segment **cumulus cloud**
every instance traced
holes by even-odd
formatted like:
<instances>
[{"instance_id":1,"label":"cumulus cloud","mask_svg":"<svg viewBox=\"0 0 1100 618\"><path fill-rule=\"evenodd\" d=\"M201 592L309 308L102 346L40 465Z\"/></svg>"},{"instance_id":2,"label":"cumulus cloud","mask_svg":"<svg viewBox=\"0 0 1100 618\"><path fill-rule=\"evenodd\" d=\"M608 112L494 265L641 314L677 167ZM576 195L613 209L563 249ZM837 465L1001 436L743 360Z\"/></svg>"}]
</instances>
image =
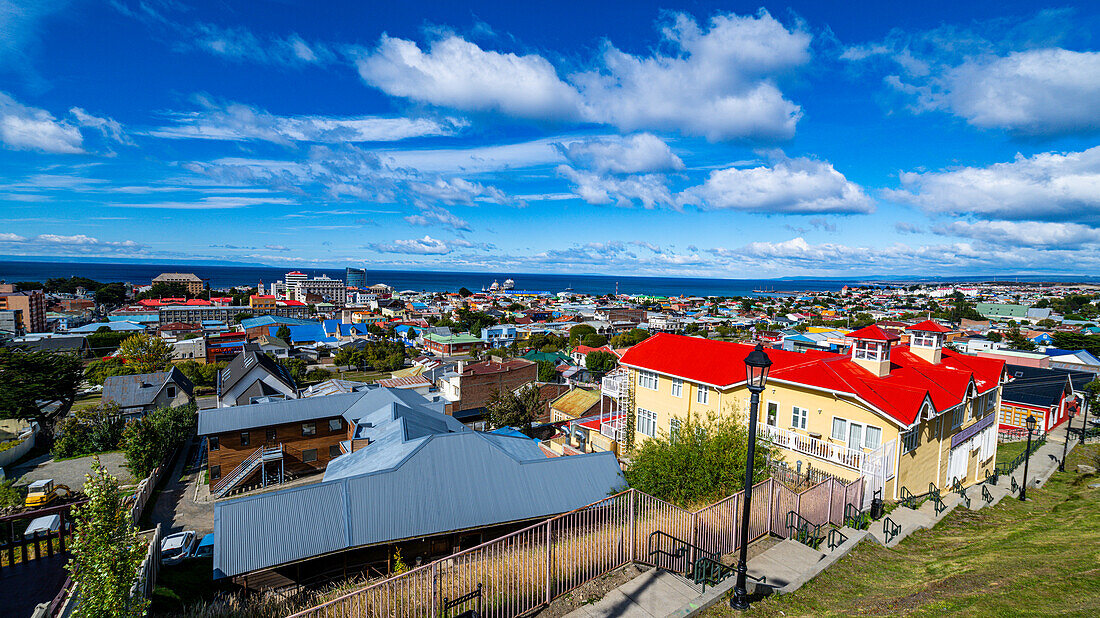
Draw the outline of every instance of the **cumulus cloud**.
<instances>
[{"instance_id":1,"label":"cumulus cloud","mask_svg":"<svg viewBox=\"0 0 1100 618\"><path fill-rule=\"evenodd\" d=\"M623 130L674 130L716 141L743 138L772 140L790 138L802 113L799 106L785 99L774 79L809 61L810 35L800 29L788 30L764 9L752 17L721 13L712 17L705 31L693 18L681 13L660 31L671 53L637 56L621 51L608 41L594 69L574 74L570 78L584 97L584 116L589 120L611 124Z\"/></svg>"},{"instance_id":2,"label":"cumulus cloud","mask_svg":"<svg viewBox=\"0 0 1100 618\"><path fill-rule=\"evenodd\" d=\"M969 167L927 172L904 172L899 175L902 189L883 192L885 196L920 206L933 213L972 213L984 218L1048 220L1069 218L1078 220L1097 221L1100 216L1100 146L1082 152L1042 153L1028 157L1018 154L1013 161L997 163L986 167Z\"/></svg>"},{"instance_id":3,"label":"cumulus cloud","mask_svg":"<svg viewBox=\"0 0 1100 618\"><path fill-rule=\"evenodd\" d=\"M1076 223L1037 222L1033 221L980 221L974 222L957 221L935 228L935 232L945 235L961 236L996 244L1036 247L1072 247L1087 244L1100 243L1100 230Z\"/></svg>"},{"instance_id":4,"label":"cumulus cloud","mask_svg":"<svg viewBox=\"0 0 1100 618\"><path fill-rule=\"evenodd\" d=\"M704 28L686 14L675 15L660 31L669 52L638 56L622 51L607 41L588 67L561 79L555 66L542 56L487 50L451 33L422 48L415 42L384 35L375 49L358 53L357 64L362 80L390 95L464 111L495 112L522 118L594 122L611 125L625 131L658 130L680 132L713 140L748 139L774 140L790 138L801 115L800 107L785 98L776 80L809 60L810 35L801 29L788 29L763 9L754 16L715 14Z\"/></svg>"},{"instance_id":5,"label":"cumulus cloud","mask_svg":"<svg viewBox=\"0 0 1100 618\"><path fill-rule=\"evenodd\" d=\"M648 173L682 170L684 166L683 161L659 138L647 132L626 137L612 137L596 138L555 145L561 153L573 166L595 171L602 174L611 173L621 174Z\"/></svg>"},{"instance_id":6,"label":"cumulus cloud","mask_svg":"<svg viewBox=\"0 0 1100 618\"><path fill-rule=\"evenodd\" d=\"M524 118L574 119L578 117L581 101L577 91L560 80L552 64L537 54L520 55L485 50L453 34L432 42L424 51L415 42L383 35L377 47L372 51L360 53L357 62L358 71L364 81L390 95L468 111L493 111Z\"/></svg>"},{"instance_id":7,"label":"cumulus cloud","mask_svg":"<svg viewBox=\"0 0 1100 618\"><path fill-rule=\"evenodd\" d=\"M198 97L198 102L204 108L200 111L172 114L172 124L148 131L150 135L162 138L224 140L232 141L259 140L288 145L298 142L332 143L397 141L414 137L452 135L468 124L465 120L451 118L441 119L369 116L349 117L297 116L279 116L255 107L238 103L217 103L205 97Z\"/></svg>"},{"instance_id":8,"label":"cumulus cloud","mask_svg":"<svg viewBox=\"0 0 1100 618\"><path fill-rule=\"evenodd\" d=\"M916 224L908 222L896 222L894 225L895 231L901 234L916 234L923 233L923 228Z\"/></svg>"},{"instance_id":9,"label":"cumulus cloud","mask_svg":"<svg viewBox=\"0 0 1100 618\"><path fill-rule=\"evenodd\" d=\"M773 152L771 166L762 165L750 168L728 168L711 171L704 184L684 190L680 198L683 204L693 204L705 209L728 209L762 213L810 214L826 213L845 214L869 213L874 210L873 202L860 186L848 180L828 162L803 157L787 158Z\"/></svg>"},{"instance_id":10,"label":"cumulus cloud","mask_svg":"<svg viewBox=\"0 0 1100 618\"><path fill-rule=\"evenodd\" d=\"M952 113L975 127L1003 129L1022 136L1043 136L1090 132L1100 129L1100 52L1068 50L1064 40L1074 29L1072 10L1045 10L1028 20L991 20L968 27L946 25L927 31L910 32L894 29L883 40L846 47L839 57L861 68L881 72L885 84L908 101L908 108L917 113L936 110Z\"/></svg>"},{"instance_id":11,"label":"cumulus cloud","mask_svg":"<svg viewBox=\"0 0 1100 618\"><path fill-rule=\"evenodd\" d=\"M436 226L449 227L459 231L472 231L469 223L465 220L455 215L449 211L441 207L435 206L423 206L419 214L408 215L402 218L411 225L427 227Z\"/></svg>"},{"instance_id":12,"label":"cumulus cloud","mask_svg":"<svg viewBox=\"0 0 1100 618\"><path fill-rule=\"evenodd\" d=\"M0 91L0 142L9 149L38 151L50 153L73 154L84 152L83 146L83 138L78 128L66 121L57 119L47 111L23 105L14 100L10 95Z\"/></svg>"},{"instance_id":13,"label":"cumulus cloud","mask_svg":"<svg viewBox=\"0 0 1100 618\"><path fill-rule=\"evenodd\" d=\"M626 207L638 203L648 209L660 206L676 207L676 201L667 185L665 176L656 174L643 174L622 176L601 174L594 172L576 169L564 165L557 168L558 173L573 184L574 193L587 203L594 205L614 205Z\"/></svg>"},{"instance_id":14,"label":"cumulus cloud","mask_svg":"<svg viewBox=\"0 0 1100 618\"><path fill-rule=\"evenodd\" d=\"M30 238L10 233L0 233L0 244L3 244L3 250L14 254L23 255L42 253L57 255L72 254L89 255L99 253L122 254L131 254L145 250L148 246L131 240L115 241L102 240L82 234L72 235L50 234L40 234Z\"/></svg>"}]
</instances>

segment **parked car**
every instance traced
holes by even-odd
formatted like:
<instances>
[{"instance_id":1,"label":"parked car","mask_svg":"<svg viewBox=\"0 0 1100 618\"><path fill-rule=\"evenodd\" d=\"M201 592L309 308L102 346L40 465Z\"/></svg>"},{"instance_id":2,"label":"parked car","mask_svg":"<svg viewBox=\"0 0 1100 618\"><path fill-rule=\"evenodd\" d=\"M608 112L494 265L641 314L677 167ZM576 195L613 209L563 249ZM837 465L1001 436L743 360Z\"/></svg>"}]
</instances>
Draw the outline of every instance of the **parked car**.
<instances>
[{"instance_id":1,"label":"parked car","mask_svg":"<svg viewBox=\"0 0 1100 618\"><path fill-rule=\"evenodd\" d=\"M163 538L161 542L161 564L166 565L174 565L180 562L190 554L195 537L195 531L183 531Z\"/></svg>"},{"instance_id":2,"label":"parked car","mask_svg":"<svg viewBox=\"0 0 1100 618\"><path fill-rule=\"evenodd\" d=\"M196 544L191 554L190 558L198 558L213 557L214 551L214 533L208 533Z\"/></svg>"}]
</instances>

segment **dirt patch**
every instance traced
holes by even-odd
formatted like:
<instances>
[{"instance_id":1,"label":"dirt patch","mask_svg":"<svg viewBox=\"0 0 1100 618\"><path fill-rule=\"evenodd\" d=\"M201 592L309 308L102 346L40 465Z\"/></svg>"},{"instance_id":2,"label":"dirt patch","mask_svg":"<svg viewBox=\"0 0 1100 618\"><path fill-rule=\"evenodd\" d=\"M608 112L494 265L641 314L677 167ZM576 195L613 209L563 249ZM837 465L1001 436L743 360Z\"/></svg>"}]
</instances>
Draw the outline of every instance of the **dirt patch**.
<instances>
[{"instance_id":1,"label":"dirt patch","mask_svg":"<svg viewBox=\"0 0 1100 618\"><path fill-rule=\"evenodd\" d=\"M579 607L599 601L610 591L648 571L651 567L636 564L632 563L614 570L583 585L563 596L556 599L548 606L536 614L539 618L562 618Z\"/></svg>"},{"instance_id":2,"label":"dirt patch","mask_svg":"<svg viewBox=\"0 0 1100 618\"><path fill-rule=\"evenodd\" d=\"M861 608L869 613L891 615L908 614L932 602L965 595L981 590L989 585L988 579L974 573L961 573L952 575L941 580L928 584L920 591L895 600L876 603L869 607Z\"/></svg>"}]
</instances>

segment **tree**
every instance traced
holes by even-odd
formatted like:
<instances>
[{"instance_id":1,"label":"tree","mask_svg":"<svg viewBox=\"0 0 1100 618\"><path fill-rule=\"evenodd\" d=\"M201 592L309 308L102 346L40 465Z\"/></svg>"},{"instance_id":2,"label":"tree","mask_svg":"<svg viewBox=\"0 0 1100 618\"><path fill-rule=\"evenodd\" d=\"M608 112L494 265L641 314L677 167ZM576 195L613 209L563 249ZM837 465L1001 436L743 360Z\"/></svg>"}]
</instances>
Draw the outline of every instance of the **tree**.
<instances>
[{"instance_id":1,"label":"tree","mask_svg":"<svg viewBox=\"0 0 1100 618\"><path fill-rule=\"evenodd\" d=\"M318 367L310 370L305 374L305 381L323 381L332 378L333 374L327 370Z\"/></svg>"},{"instance_id":2,"label":"tree","mask_svg":"<svg viewBox=\"0 0 1100 618\"><path fill-rule=\"evenodd\" d=\"M236 323L240 324L244 320L249 319L254 317L254 314L250 312L242 312L244 311L236 313L233 319Z\"/></svg>"},{"instance_id":3,"label":"tree","mask_svg":"<svg viewBox=\"0 0 1100 618\"><path fill-rule=\"evenodd\" d=\"M125 287L122 283L110 283L95 289L95 301L99 304L122 304L126 302L127 294Z\"/></svg>"},{"instance_id":4,"label":"tree","mask_svg":"<svg viewBox=\"0 0 1100 618\"><path fill-rule=\"evenodd\" d=\"M127 423L123 433L120 445L125 455L128 469L137 477L146 477L158 466L186 439L194 433L196 422L196 407L193 403L184 406L160 408Z\"/></svg>"},{"instance_id":5,"label":"tree","mask_svg":"<svg viewBox=\"0 0 1100 618\"><path fill-rule=\"evenodd\" d=\"M160 282L152 285L149 291L139 294L138 299L177 298L189 298L192 296L188 291L187 287L184 283L178 282Z\"/></svg>"},{"instance_id":6,"label":"tree","mask_svg":"<svg viewBox=\"0 0 1100 618\"><path fill-rule=\"evenodd\" d=\"M135 368L135 373L148 373L165 370L170 364L172 355L172 347L164 340L155 336L140 334L131 336L123 341L119 346L117 354L125 360L127 364Z\"/></svg>"},{"instance_id":7,"label":"tree","mask_svg":"<svg viewBox=\"0 0 1100 618\"><path fill-rule=\"evenodd\" d=\"M97 360L91 361L85 369L84 374L85 378L90 382L97 385L102 385L107 377L123 375L131 375L137 372L134 367L125 363L124 359L116 356L110 356Z\"/></svg>"},{"instance_id":8,"label":"tree","mask_svg":"<svg viewBox=\"0 0 1100 618\"><path fill-rule=\"evenodd\" d=\"M607 338L603 335L595 333L591 333L584 336L582 340L583 345L594 348L598 348L607 344Z\"/></svg>"},{"instance_id":9,"label":"tree","mask_svg":"<svg viewBox=\"0 0 1100 618\"><path fill-rule=\"evenodd\" d=\"M124 504L118 481L95 459L83 489L90 499L87 503L73 510L76 526L71 542L72 558L66 566L80 590L80 601L75 615L90 618L136 618L144 615L148 602L143 595L129 595L140 563L146 551L146 544L139 535L131 520L130 511Z\"/></svg>"},{"instance_id":10,"label":"tree","mask_svg":"<svg viewBox=\"0 0 1100 618\"><path fill-rule=\"evenodd\" d=\"M307 364L303 359L290 358L288 359L278 359L277 363L283 366L288 372L294 380L296 382L304 382L307 371Z\"/></svg>"},{"instance_id":11,"label":"tree","mask_svg":"<svg viewBox=\"0 0 1100 618\"><path fill-rule=\"evenodd\" d=\"M465 287L461 287L459 291L459 295L463 298L467 298L473 295L473 294L469 289Z\"/></svg>"},{"instance_id":12,"label":"tree","mask_svg":"<svg viewBox=\"0 0 1100 618\"><path fill-rule=\"evenodd\" d=\"M590 325L586 324L578 324L570 328L569 333L569 339L570 345L574 345L589 335L597 333L596 329Z\"/></svg>"},{"instance_id":13,"label":"tree","mask_svg":"<svg viewBox=\"0 0 1100 618\"><path fill-rule=\"evenodd\" d=\"M497 390L491 395L486 407L490 425L496 428L508 426L527 430L535 419L542 404L539 387L529 384L516 391L505 391Z\"/></svg>"},{"instance_id":14,"label":"tree","mask_svg":"<svg viewBox=\"0 0 1100 618\"><path fill-rule=\"evenodd\" d=\"M125 331L111 331L109 327L103 326L96 332L87 336L86 339L93 355L102 357L114 354L121 342L133 334Z\"/></svg>"},{"instance_id":15,"label":"tree","mask_svg":"<svg viewBox=\"0 0 1100 618\"><path fill-rule=\"evenodd\" d=\"M554 363L547 361L537 361L538 369L538 380L542 382L554 382L557 378L557 372Z\"/></svg>"},{"instance_id":16,"label":"tree","mask_svg":"<svg viewBox=\"0 0 1100 618\"><path fill-rule=\"evenodd\" d=\"M291 337L291 331L287 324L281 324L277 329L275 335L276 337L285 341L289 342Z\"/></svg>"},{"instance_id":17,"label":"tree","mask_svg":"<svg viewBox=\"0 0 1100 618\"><path fill-rule=\"evenodd\" d=\"M611 345L616 348L630 347L647 339L650 335L649 331L639 328L634 328L627 332L611 338Z\"/></svg>"},{"instance_id":18,"label":"tree","mask_svg":"<svg viewBox=\"0 0 1100 618\"><path fill-rule=\"evenodd\" d=\"M988 340L996 343L1002 341L1002 337L1001 333L994 331L990 331L985 335Z\"/></svg>"},{"instance_id":19,"label":"tree","mask_svg":"<svg viewBox=\"0 0 1100 618\"><path fill-rule=\"evenodd\" d=\"M81 361L72 355L51 353L47 351L30 351L19 348L1 347L0 352L0 418L17 418L38 422L46 437L52 436L54 422L68 413L76 396L77 387L83 379Z\"/></svg>"},{"instance_id":20,"label":"tree","mask_svg":"<svg viewBox=\"0 0 1100 618\"><path fill-rule=\"evenodd\" d=\"M108 451L118 448L124 430L125 422L121 416L118 405L113 402L99 406L78 409L62 419L58 426L52 452L55 457L64 458Z\"/></svg>"},{"instance_id":21,"label":"tree","mask_svg":"<svg viewBox=\"0 0 1100 618\"><path fill-rule=\"evenodd\" d=\"M1003 335L1005 340L1012 348L1025 351L1031 351L1037 349L1036 344L1020 333L1019 328L1013 328Z\"/></svg>"},{"instance_id":22,"label":"tree","mask_svg":"<svg viewBox=\"0 0 1100 618\"><path fill-rule=\"evenodd\" d=\"M671 434L662 432L658 437L646 441L633 451L631 463L624 473L630 486L672 503L685 506L730 495L742 489L747 455L747 427L734 415L720 417L712 416L705 419L690 416L682 421L678 430ZM754 467L759 479L767 477L766 463L771 447L759 440L756 446Z\"/></svg>"},{"instance_id":23,"label":"tree","mask_svg":"<svg viewBox=\"0 0 1100 618\"><path fill-rule=\"evenodd\" d=\"M614 369L617 363L617 358L611 353L604 351L594 351L586 355L585 360L586 367L589 371L603 373Z\"/></svg>"},{"instance_id":24,"label":"tree","mask_svg":"<svg viewBox=\"0 0 1100 618\"><path fill-rule=\"evenodd\" d=\"M367 326L368 333L377 337L384 337L386 334L382 327L376 323L372 323Z\"/></svg>"},{"instance_id":25,"label":"tree","mask_svg":"<svg viewBox=\"0 0 1100 618\"><path fill-rule=\"evenodd\" d=\"M175 367L181 371L195 386L203 386L210 387L216 385L217 375L220 370L225 368L228 364L225 360L214 364L199 363L193 360L186 360L175 364Z\"/></svg>"}]
</instances>

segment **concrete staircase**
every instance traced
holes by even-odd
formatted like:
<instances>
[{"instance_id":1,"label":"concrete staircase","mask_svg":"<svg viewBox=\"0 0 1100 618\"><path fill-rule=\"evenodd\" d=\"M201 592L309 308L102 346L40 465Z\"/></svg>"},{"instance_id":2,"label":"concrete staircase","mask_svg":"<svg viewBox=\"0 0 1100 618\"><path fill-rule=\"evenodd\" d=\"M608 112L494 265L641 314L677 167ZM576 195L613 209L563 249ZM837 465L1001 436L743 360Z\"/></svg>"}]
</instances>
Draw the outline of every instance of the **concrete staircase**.
<instances>
[{"instance_id":1,"label":"concrete staircase","mask_svg":"<svg viewBox=\"0 0 1100 618\"><path fill-rule=\"evenodd\" d=\"M1012 491L1012 477L1022 483L1022 467L1012 474L1000 477L997 484L986 483L970 486L964 491L970 499L969 508L957 493L942 488L941 494L945 509L936 514L932 500L926 500L916 509L898 506L881 520L872 522L868 530L858 530L847 527L839 528L846 540L831 551L824 540L817 550L790 539L784 540L748 561L747 571L750 576L765 578L764 584L748 580L749 595L758 598L771 594L786 594L794 591L850 552L853 547L867 538L891 549L915 531L931 528L957 508L967 508L976 511L995 506L1007 497L1014 499L1019 495ZM703 590L678 574L653 569L610 592L600 601L573 611L566 618L608 617L613 616L647 618L692 616L723 600L736 585L736 576L730 576L719 584ZM1049 456L1061 457L1063 442L1053 438L1032 456L1029 466L1029 489L1042 486L1057 468L1057 461ZM887 518L901 529L887 544L884 526ZM983 485L988 489L992 501L987 503L982 494Z\"/></svg>"}]
</instances>

